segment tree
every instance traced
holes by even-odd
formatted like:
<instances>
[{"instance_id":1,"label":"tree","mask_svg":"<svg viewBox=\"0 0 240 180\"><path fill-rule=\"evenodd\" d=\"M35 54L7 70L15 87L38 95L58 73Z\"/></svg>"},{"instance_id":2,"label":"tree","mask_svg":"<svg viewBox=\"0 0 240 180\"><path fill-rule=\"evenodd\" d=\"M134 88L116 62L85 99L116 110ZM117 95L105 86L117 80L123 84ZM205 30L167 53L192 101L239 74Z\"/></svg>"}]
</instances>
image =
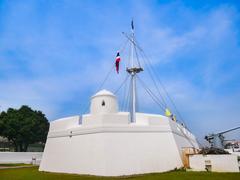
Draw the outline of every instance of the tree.
<instances>
[{"instance_id":1,"label":"tree","mask_svg":"<svg viewBox=\"0 0 240 180\"><path fill-rule=\"evenodd\" d=\"M9 141L13 143L16 152L17 151L23 152L27 151L29 144L34 144L32 143L40 142L44 143L46 140L47 135L49 127L49 123L47 119L44 114L40 111L36 111L25 105L23 105L20 109L16 109L10 108L5 112L0 113L0 136L6 137Z\"/></svg>"}]
</instances>

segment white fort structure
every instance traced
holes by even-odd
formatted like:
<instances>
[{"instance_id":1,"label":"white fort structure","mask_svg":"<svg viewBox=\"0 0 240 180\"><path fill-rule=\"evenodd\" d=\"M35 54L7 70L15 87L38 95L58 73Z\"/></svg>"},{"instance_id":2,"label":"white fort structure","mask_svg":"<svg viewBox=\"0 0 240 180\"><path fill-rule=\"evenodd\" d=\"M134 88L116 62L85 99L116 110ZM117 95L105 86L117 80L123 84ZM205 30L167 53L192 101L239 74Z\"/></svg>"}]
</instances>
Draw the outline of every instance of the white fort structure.
<instances>
[{"instance_id":1,"label":"white fort structure","mask_svg":"<svg viewBox=\"0 0 240 180\"><path fill-rule=\"evenodd\" d=\"M181 125L167 117L161 115L136 113L136 120L134 123L130 122L130 112L119 112L117 100L114 94L106 90L102 90L96 94L91 99L90 114L79 116L68 117L51 122L47 140L39 170L42 171L70 173L98 175L105 176L114 176L135 174L166 171L183 166L182 157L182 153L183 149L188 147L199 148L194 135Z\"/></svg>"},{"instance_id":2,"label":"white fort structure","mask_svg":"<svg viewBox=\"0 0 240 180\"><path fill-rule=\"evenodd\" d=\"M142 51L136 43L134 35L134 28L132 22L132 32L130 36L125 35L131 44L131 67L126 69L130 78L130 110L121 112L119 109L117 97L112 93L106 90L101 90L91 97L90 113L79 116L68 117L51 122L49 131L43 155L39 169L41 171L68 173L97 175L106 176L115 176L167 171L184 166L184 158L183 154L186 149L199 149L195 136L185 128L182 124L177 122L172 116L165 116L157 114L136 113L136 82L137 74L143 71L138 60L138 56L135 59L132 52L138 48ZM120 57L118 52L118 62Z\"/></svg>"}]
</instances>

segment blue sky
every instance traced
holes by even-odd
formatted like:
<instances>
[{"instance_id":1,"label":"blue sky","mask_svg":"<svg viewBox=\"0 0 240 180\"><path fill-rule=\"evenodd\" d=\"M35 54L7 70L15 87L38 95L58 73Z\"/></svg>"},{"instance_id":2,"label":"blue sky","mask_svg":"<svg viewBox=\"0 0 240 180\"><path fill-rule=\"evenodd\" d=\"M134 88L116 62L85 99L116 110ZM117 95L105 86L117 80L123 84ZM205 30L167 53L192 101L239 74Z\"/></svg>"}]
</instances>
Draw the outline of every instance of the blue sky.
<instances>
[{"instance_id":1,"label":"blue sky","mask_svg":"<svg viewBox=\"0 0 240 180\"><path fill-rule=\"evenodd\" d=\"M1 110L5 110L9 107L17 108L24 104L43 111L50 121L61 117L79 114L83 113L88 104L89 99L95 92L114 62L116 52L121 46L125 40L122 31L128 32L130 28L130 21L134 17L137 38L141 46L149 56L158 75L164 84L177 106L189 128L201 139L206 133L220 131L240 125L240 31L240 2L236 1L155 1L140 0L130 1L82 1L74 0L70 1L58 0L47 1L41 0L17 1L0 0L0 100ZM112 73L104 88L114 91L125 76L123 65L126 59L123 55L120 75ZM139 98L140 110L145 112L156 113L162 113L151 99L147 98ZM240 131L228 134L228 138L240 138ZM153 88L149 78L144 71L142 78L148 83L149 87ZM139 88L139 97L145 97L143 89Z\"/></svg>"}]
</instances>

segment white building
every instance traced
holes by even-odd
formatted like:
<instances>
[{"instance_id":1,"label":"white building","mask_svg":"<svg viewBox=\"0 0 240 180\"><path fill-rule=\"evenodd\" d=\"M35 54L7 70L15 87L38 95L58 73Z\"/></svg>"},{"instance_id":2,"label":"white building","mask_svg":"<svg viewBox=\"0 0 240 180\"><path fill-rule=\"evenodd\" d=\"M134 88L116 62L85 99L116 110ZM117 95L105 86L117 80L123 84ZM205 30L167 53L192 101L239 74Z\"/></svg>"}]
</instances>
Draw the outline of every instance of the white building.
<instances>
[{"instance_id":1,"label":"white building","mask_svg":"<svg viewBox=\"0 0 240 180\"><path fill-rule=\"evenodd\" d=\"M152 114L136 113L136 122L131 123L129 112L118 112L118 104L115 95L108 91L102 90L93 96L91 100L90 114L79 116L68 117L51 122L47 140L39 170L41 171L97 175L106 176L115 176L155 172L161 172L171 170L175 168L179 168L183 166L182 157L182 152L184 148L199 148L194 135L181 125L164 116Z\"/></svg>"},{"instance_id":2,"label":"white building","mask_svg":"<svg viewBox=\"0 0 240 180\"><path fill-rule=\"evenodd\" d=\"M238 156L233 154L226 154L210 155L194 154L196 155L191 155L189 156L189 160L190 166L193 171L204 171L209 170L207 171L224 172L239 172L240 170L240 168L238 160Z\"/></svg>"}]
</instances>

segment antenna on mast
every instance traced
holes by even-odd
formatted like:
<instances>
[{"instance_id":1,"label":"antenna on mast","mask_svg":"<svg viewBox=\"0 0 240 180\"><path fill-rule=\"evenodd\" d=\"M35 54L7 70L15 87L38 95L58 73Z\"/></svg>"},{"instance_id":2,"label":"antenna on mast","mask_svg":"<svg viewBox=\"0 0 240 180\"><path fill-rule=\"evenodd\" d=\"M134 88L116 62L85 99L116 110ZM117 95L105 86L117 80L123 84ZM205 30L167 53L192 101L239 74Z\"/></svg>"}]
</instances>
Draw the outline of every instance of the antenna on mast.
<instances>
[{"instance_id":1,"label":"antenna on mast","mask_svg":"<svg viewBox=\"0 0 240 180\"><path fill-rule=\"evenodd\" d=\"M130 74L131 78L131 109L130 113L131 121L132 123L136 122L136 74L141 72L142 70L143 72L143 68L139 67L141 66L136 66L134 63L134 53L135 45L134 30L134 24L132 19L131 24L131 33L130 37L131 49L131 67L129 68L127 67L126 71Z\"/></svg>"}]
</instances>

